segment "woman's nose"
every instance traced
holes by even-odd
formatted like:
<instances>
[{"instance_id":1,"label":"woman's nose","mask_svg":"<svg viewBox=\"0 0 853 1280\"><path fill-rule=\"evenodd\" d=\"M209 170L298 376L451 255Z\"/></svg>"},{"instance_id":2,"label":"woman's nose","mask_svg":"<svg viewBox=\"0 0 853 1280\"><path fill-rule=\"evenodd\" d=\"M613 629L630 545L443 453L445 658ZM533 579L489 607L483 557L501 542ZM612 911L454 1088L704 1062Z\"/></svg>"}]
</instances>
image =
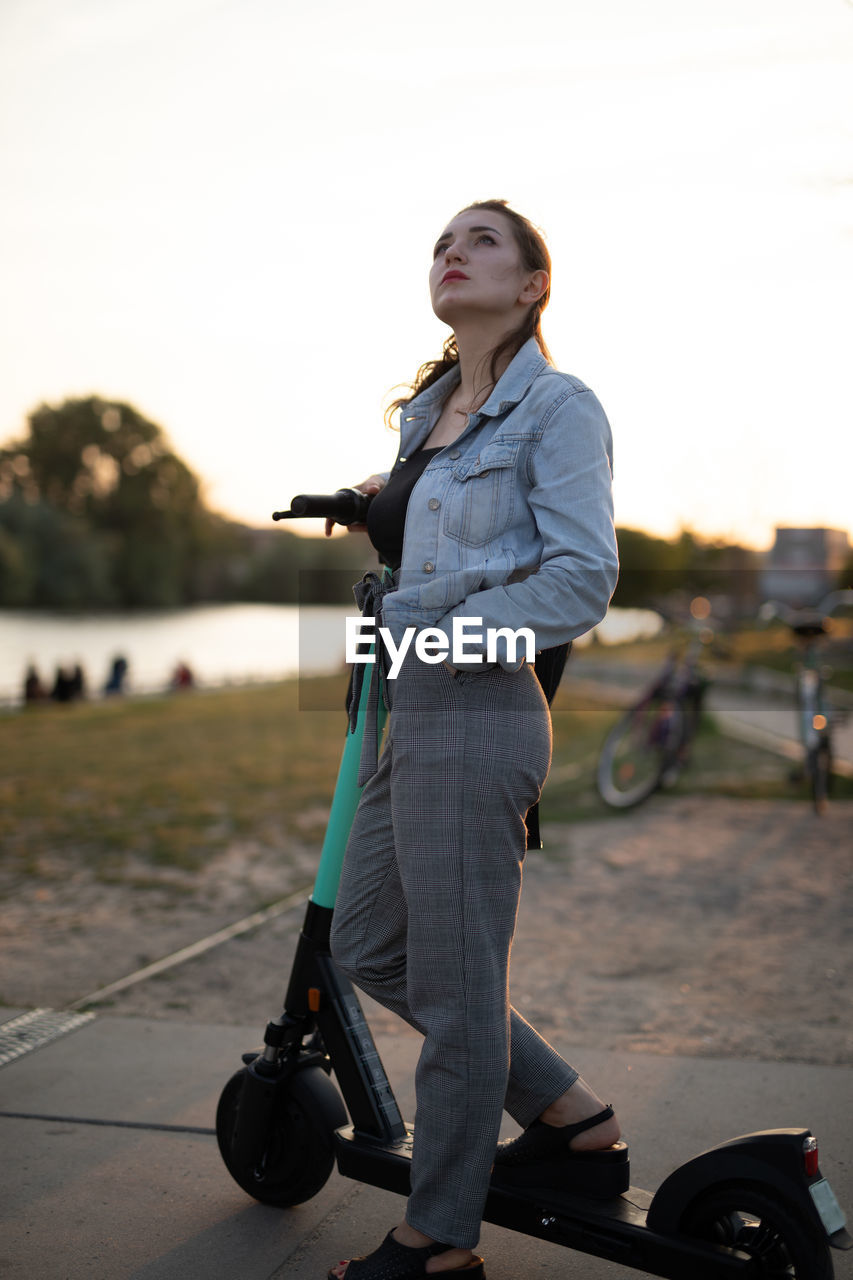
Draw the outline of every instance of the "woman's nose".
<instances>
[{"instance_id":1,"label":"woman's nose","mask_svg":"<svg viewBox=\"0 0 853 1280\"><path fill-rule=\"evenodd\" d=\"M462 245L457 241L453 241L445 248L445 261L460 261L464 259L464 251Z\"/></svg>"}]
</instances>

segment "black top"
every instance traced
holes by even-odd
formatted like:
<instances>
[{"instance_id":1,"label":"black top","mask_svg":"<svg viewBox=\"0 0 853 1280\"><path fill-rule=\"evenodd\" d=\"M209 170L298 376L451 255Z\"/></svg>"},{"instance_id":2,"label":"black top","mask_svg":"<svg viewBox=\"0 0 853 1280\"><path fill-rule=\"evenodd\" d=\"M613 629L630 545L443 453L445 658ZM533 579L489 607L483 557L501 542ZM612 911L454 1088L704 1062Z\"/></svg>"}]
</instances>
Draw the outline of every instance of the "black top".
<instances>
[{"instance_id":1,"label":"black top","mask_svg":"<svg viewBox=\"0 0 853 1280\"><path fill-rule=\"evenodd\" d=\"M402 561L405 521L409 498L416 483L433 457L441 451L442 446L437 448L420 449L405 460L391 475L386 485L370 502L367 514L367 529L370 540L379 555L380 560L394 571L400 567Z\"/></svg>"}]
</instances>

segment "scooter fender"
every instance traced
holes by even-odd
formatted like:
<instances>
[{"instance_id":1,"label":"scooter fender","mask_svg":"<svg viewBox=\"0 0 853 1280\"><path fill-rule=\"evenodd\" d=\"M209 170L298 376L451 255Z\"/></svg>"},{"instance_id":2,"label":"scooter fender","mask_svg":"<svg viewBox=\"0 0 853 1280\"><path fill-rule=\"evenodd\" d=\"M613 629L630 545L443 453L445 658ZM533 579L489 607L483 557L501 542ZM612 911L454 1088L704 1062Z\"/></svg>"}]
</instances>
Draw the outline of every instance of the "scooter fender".
<instances>
[{"instance_id":1,"label":"scooter fender","mask_svg":"<svg viewBox=\"0 0 853 1280\"><path fill-rule=\"evenodd\" d=\"M647 1216L647 1227L663 1235L677 1234L687 1208L700 1196L717 1187L726 1185L752 1183L766 1192L774 1193L794 1210L799 1212L823 1234L825 1230L808 1187L820 1179L820 1173L810 1178L805 1173L803 1144L811 1134L809 1130L792 1128L762 1131L739 1136L703 1152L671 1173L654 1194ZM841 1237L850 1238L842 1231L829 1238L831 1243L842 1248L850 1247Z\"/></svg>"},{"instance_id":2,"label":"scooter fender","mask_svg":"<svg viewBox=\"0 0 853 1280\"><path fill-rule=\"evenodd\" d=\"M265 1071L262 1059L258 1056L248 1062L243 1069L243 1078L233 1135L233 1158L240 1167L252 1168L259 1162L268 1142L278 1088L285 1073L280 1068L276 1071Z\"/></svg>"},{"instance_id":3,"label":"scooter fender","mask_svg":"<svg viewBox=\"0 0 853 1280\"><path fill-rule=\"evenodd\" d=\"M274 1065L267 1064L259 1054L246 1054L242 1076L242 1084L233 1133L232 1153L235 1164L249 1169L259 1163L267 1147L279 1091L285 1087L293 1089L293 1076L300 1076L300 1084L311 1088L314 1105L324 1104L330 1115L329 1126L330 1132L346 1121L346 1114L334 1085L329 1080L318 1055L308 1055L293 1062L284 1062Z\"/></svg>"}]
</instances>

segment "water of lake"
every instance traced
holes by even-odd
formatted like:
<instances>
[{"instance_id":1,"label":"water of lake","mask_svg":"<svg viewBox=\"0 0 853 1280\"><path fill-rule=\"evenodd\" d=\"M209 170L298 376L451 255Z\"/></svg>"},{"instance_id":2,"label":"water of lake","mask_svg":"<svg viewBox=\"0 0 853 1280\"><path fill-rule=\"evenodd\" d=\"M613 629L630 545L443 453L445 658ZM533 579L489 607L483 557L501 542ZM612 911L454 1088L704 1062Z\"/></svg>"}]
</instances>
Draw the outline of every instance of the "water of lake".
<instances>
[{"instance_id":1,"label":"water of lake","mask_svg":"<svg viewBox=\"0 0 853 1280\"><path fill-rule=\"evenodd\" d=\"M82 666L90 694L101 692L114 658L123 655L128 661L128 687L131 692L146 693L165 689L178 662L187 663L199 684L207 686L277 680L297 674L319 674L340 669L345 659L345 617L354 613L352 606L304 606L237 604L202 606L172 611L131 614L66 615L28 611L0 610L0 706L10 707L20 703L25 672L32 663L48 688L52 685L57 666ZM614 643L656 634L662 624L658 614L644 610L612 609L596 631L602 643Z\"/></svg>"}]
</instances>

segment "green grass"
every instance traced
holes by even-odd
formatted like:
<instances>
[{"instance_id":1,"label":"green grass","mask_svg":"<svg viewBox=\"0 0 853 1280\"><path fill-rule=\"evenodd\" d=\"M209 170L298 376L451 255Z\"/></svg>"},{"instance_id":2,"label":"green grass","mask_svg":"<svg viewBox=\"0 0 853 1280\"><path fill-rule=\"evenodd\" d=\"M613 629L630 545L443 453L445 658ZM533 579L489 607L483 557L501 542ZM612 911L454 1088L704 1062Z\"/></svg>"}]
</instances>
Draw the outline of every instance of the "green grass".
<instances>
[{"instance_id":1,"label":"green grass","mask_svg":"<svg viewBox=\"0 0 853 1280\"><path fill-rule=\"evenodd\" d=\"M144 887L159 882L167 871L191 872L237 841L253 842L285 854L288 837L320 847L346 729L344 713L345 676L152 699L130 699L65 706L49 705L0 718L0 845L6 870L38 876L66 875L73 866L86 867L100 879ZM594 789L595 766L603 739L620 712L562 689L554 704L554 762L542 805L542 822L611 816ZM805 798L805 787L791 786L788 763L764 751L721 738L707 719L675 792ZM853 795L853 784L839 782L837 794Z\"/></svg>"},{"instance_id":2,"label":"green grass","mask_svg":"<svg viewBox=\"0 0 853 1280\"><path fill-rule=\"evenodd\" d=\"M35 871L57 852L73 846L79 858L105 880L118 876L129 854L153 866L191 870L238 838L274 845L291 832L308 841L321 839L346 727L343 711L345 680L314 681L329 706L336 699L338 711L299 710L297 683L161 698L40 707L0 720L0 756L6 762L0 782L0 846L22 867Z\"/></svg>"}]
</instances>

